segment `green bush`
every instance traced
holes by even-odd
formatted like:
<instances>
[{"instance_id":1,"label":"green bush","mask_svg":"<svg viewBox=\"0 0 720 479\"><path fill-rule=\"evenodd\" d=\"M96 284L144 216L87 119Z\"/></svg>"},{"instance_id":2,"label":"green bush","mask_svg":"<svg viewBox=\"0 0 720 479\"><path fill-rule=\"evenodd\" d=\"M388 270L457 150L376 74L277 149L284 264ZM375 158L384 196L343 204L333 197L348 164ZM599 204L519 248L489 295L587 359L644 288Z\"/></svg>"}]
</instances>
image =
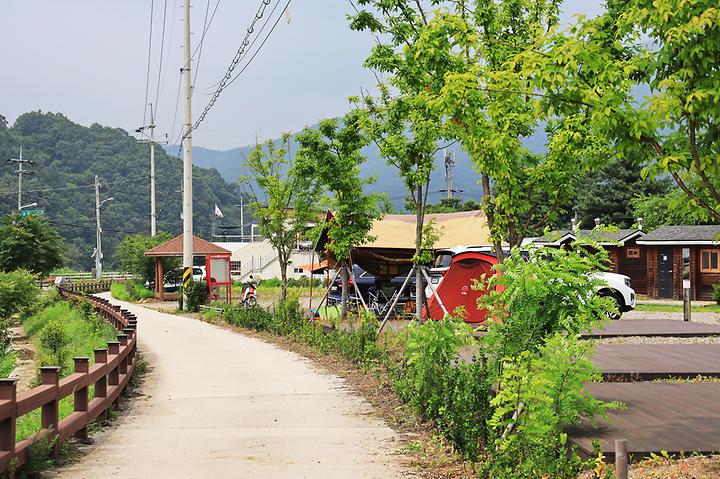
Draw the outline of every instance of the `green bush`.
<instances>
[{"instance_id":1,"label":"green bush","mask_svg":"<svg viewBox=\"0 0 720 479\"><path fill-rule=\"evenodd\" d=\"M281 279L279 278L270 278L268 279L259 281L258 286L271 287L280 287L281 285Z\"/></svg>"},{"instance_id":2,"label":"green bush","mask_svg":"<svg viewBox=\"0 0 720 479\"><path fill-rule=\"evenodd\" d=\"M60 319L56 318L47 323L40 332L39 339L41 346L51 353L52 364L57 365L64 365L68 358L67 348L70 343L70 337L63 323Z\"/></svg>"},{"instance_id":3,"label":"green bush","mask_svg":"<svg viewBox=\"0 0 720 479\"><path fill-rule=\"evenodd\" d=\"M716 303L720 305L720 283L717 283L713 285L713 299Z\"/></svg>"},{"instance_id":4,"label":"green bush","mask_svg":"<svg viewBox=\"0 0 720 479\"><path fill-rule=\"evenodd\" d=\"M36 276L28 271L24 270L17 270L9 273L0 273L0 318L9 318L16 314L26 314L33 309L40 294L40 290L36 284Z\"/></svg>"},{"instance_id":5,"label":"green bush","mask_svg":"<svg viewBox=\"0 0 720 479\"><path fill-rule=\"evenodd\" d=\"M200 305L204 305L208 303L209 299L209 291L208 284L204 281L191 281L185 291L186 301L186 309L190 311L198 311Z\"/></svg>"}]
</instances>

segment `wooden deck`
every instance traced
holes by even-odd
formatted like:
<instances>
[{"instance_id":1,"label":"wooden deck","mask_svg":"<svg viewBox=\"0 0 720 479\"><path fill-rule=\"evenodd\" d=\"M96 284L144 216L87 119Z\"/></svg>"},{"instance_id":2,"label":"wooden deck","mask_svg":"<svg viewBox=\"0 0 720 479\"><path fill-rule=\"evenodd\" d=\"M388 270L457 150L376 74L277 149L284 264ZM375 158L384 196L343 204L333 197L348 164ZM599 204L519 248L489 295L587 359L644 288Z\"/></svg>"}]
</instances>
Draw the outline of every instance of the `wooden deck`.
<instances>
[{"instance_id":1,"label":"wooden deck","mask_svg":"<svg viewBox=\"0 0 720 479\"><path fill-rule=\"evenodd\" d=\"M606 381L646 381L658 379L677 378L693 378L698 376L715 377L720 377L720 344L602 344L597 346L596 351L592 358L594 363L602 372Z\"/></svg>"},{"instance_id":2,"label":"wooden deck","mask_svg":"<svg viewBox=\"0 0 720 479\"><path fill-rule=\"evenodd\" d=\"M645 456L652 452L666 451L670 453L690 452L709 453L720 451L720 383L705 382L689 383L596 383L588 385L587 389L594 397L607 401L622 401L628 408L623 411L608 412L609 424L601 420L597 427L588 424L568 429L570 442L577 445L582 456L593 455L593 440L597 440L603 453L612 461L615 439L628 439L628 452L636 456Z\"/></svg>"},{"instance_id":3,"label":"wooden deck","mask_svg":"<svg viewBox=\"0 0 720 479\"><path fill-rule=\"evenodd\" d=\"M675 320L626 320L608 321L600 328L594 328L591 332L582 336L589 338L605 338L631 336L678 337L697 337L720 336L720 325L714 324L687 322Z\"/></svg>"}]
</instances>

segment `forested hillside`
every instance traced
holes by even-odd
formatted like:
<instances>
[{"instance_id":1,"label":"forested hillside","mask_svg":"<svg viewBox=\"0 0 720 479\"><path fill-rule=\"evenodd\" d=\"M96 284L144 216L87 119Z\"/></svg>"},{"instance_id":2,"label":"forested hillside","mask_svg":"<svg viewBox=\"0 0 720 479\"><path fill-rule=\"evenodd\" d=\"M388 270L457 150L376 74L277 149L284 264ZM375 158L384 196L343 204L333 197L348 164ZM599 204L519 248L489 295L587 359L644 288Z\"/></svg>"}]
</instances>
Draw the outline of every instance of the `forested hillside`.
<instances>
[{"instance_id":1,"label":"forested hillside","mask_svg":"<svg viewBox=\"0 0 720 479\"><path fill-rule=\"evenodd\" d=\"M11 127L0 115L0 159L17 158L22 144L24 158L35 161L34 176L24 176L23 205L36 202L64 238L71 267L89 270L94 261L91 257L95 244L95 211L94 176L98 175L102 184L101 198L115 198L102 206L103 244L106 269L112 265L112 255L116 242L128 233L150 232L149 145L138 142L123 129L106 127L96 124L86 127L73 122L61 114L38 112L22 114ZM239 210L231 206L239 203L237 187L226 182L216 170L196 167L193 171L195 233L208 238L211 233L215 202L223 209L226 224L239 223ZM158 147L156 153L158 230L178 234L182 231L181 208L182 162ZM4 214L17 208L17 182L16 165L2 161L0 171L0 213Z\"/></svg>"}]
</instances>

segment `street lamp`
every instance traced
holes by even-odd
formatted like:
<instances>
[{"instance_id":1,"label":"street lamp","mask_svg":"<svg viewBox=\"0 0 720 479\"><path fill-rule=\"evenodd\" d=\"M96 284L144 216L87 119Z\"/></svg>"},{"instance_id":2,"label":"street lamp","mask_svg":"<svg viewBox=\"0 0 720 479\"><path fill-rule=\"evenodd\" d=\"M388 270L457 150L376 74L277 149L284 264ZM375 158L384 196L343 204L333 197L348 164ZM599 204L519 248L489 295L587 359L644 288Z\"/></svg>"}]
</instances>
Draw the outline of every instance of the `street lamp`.
<instances>
[{"instance_id":1,"label":"street lamp","mask_svg":"<svg viewBox=\"0 0 720 479\"><path fill-rule=\"evenodd\" d=\"M96 175L96 249L94 253L96 270L96 278L99 282L102 274L102 256L103 258L101 242L102 244L101 235L102 232L100 218L100 209L103 204L114 199L115 198L111 197L101 201L99 199L99 185Z\"/></svg>"},{"instance_id":2,"label":"street lamp","mask_svg":"<svg viewBox=\"0 0 720 479\"><path fill-rule=\"evenodd\" d=\"M26 205L23 205L18 208L18 211L25 209L26 208L35 207L39 204L36 202L32 203Z\"/></svg>"}]
</instances>

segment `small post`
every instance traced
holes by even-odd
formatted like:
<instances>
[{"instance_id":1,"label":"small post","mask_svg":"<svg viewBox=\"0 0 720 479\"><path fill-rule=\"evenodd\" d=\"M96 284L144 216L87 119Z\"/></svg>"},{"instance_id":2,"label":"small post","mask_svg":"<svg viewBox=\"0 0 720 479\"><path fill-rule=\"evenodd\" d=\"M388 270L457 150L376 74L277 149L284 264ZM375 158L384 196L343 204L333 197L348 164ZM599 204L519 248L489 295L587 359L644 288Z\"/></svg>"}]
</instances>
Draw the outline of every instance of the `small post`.
<instances>
[{"instance_id":1,"label":"small post","mask_svg":"<svg viewBox=\"0 0 720 479\"><path fill-rule=\"evenodd\" d=\"M119 375L121 366L119 362L118 365L109 372L108 377L108 385L113 386L119 385ZM119 341L108 341L108 353L111 355L119 355ZM114 405L119 408L119 394L115 398Z\"/></svg>"},{"instance_id":2,"label":"small post","mask_svg":"<svg viewBox=\"0 0 720 479\"><path fill-rule=\"evenodd\" d=\"M74 392L74 412L88 412L89 401L88 388L86 385L85 387L78 389ZM74 372L77 373L88 375L89 371L89 357L74 357ZM75 437L81 441L86 442L88 439L87 427L83 427L75 433Z\"/></svg>"},{"instance_id":3,"label":"small post","mask_svg":"<svg viewBox=\"0 0 720 479\"><path fill-rule=\"evenodd\" d=\"M13 406L9 417L0 420L0 451L10 453L10 459L14 458L16 442L16 408L14 405L16 402L16 387L17 379L13 378L4 378L0 380L0 401L8 400L12 402Z\"/></svg>"},{"instance_id":4,"label":"small post","mask_svg":"<svg viewBox=\"0 0 720 479\"><path fill-rule=\"evenodd\" d=\"M94 396L97 398L105 398L107 395L107 379L106 375L103 375L95 382L94 387ZM94 349L95 363L98 364L102 364L107 363L108 357L107 353L107 349ZM107 410L104 410L100 415L101 419L107 419Z\"/></svg>"},{"instance_id":5,"label":"small post","mask_svg":"<svg viewBox=\"0 0 720 479\"><path fill-rule=\"evenodd\" d=\"M691 322L691 285L689 279L683 279L683 320L687 322Z\"/></svg>"},{"instance_id":6,"label":"small post","mask_svg":"<svg viewBox=\"0 0 720 479\"><path fill-rule=\"evenodd\" d=\"M628 479L628 467L627 444L627 439L616 439L615 442L615 475L616 479Z\"/></svg>"},{"instance_id":7,"label":"small post","mask_svg":"<svg viewBox=\"0 0 720 479\"><path fill-rule=\"evenodd\" d=\"M41 425L43 429L57 430L59 419L59 407L58 398L60 366L46 366L40 368L41 374L41 385L51 385L55 388L54 400L51 401L43 405L41 411Z\"/></svg>"}]
</instances>

